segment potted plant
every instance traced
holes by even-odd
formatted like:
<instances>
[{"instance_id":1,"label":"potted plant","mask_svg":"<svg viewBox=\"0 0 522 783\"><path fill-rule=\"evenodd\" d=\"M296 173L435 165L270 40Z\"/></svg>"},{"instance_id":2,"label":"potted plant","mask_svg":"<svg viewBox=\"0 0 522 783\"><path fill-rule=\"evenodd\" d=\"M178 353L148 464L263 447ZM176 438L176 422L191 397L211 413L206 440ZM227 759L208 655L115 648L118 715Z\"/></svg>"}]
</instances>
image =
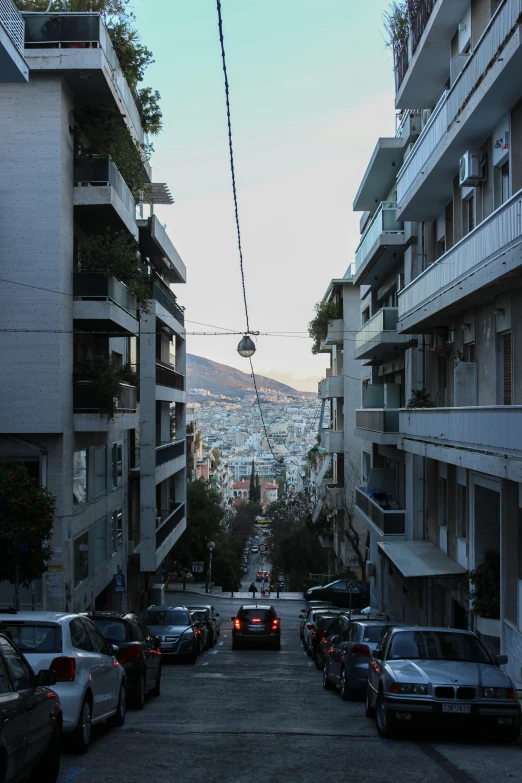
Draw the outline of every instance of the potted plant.
<instances>
[{"instance_id":1,"label":"potted plant","mask_svg":"<svg viewBox=\"0 0 522 783\"><path fill-rule=\"evenodd\" d=\"M312 350L312 354L317 354L320 349L321 341L326 339L329 325L333 320L342 318L342 307L340 303L332 301L316 303L314 307L316 315L308 325L308 329L309 335L313 341Z\"/></svg>"},{"instance_id":2,"label":"potted plant","mask_svg":"<svg viewBox=\"0 0 522 783\"><path fill-rule=\"evenodd\" d=\"M113 419L117 409L117 403L122 383L134 385L136 381L136 375L129 366L119 366L106 356L93 356L80 360L75 366L73 375L76 399L83 397L82 404L75 403L75 407L95 410L106 415L108 419Z\"/></svg>"},{"instance_id":3,"label":"potted plant","mask_svg":"<svg viewBox=\"0 0 522 783\"><path fill-rule=\"evenodd\" d=\"M428 408L434 408L435 405L431 398L430 392L425 388L421 388L423 389L412 390L412 396L406 405L407 409Z\"/></svg>"},{"instance_id":4,"label":"potted plant","mask_svg":"<svg viewBox=\"0 0 522 783\"><path fill-rule=\"evenodd\" d=\"M470 596L473 612L477 618L477 630L484 635L499 637L501 633L500 626L500 552L490 547L484 554L483 562L473 570L469 572L469 581L472 586Z\"/></svg>"}]
</instances>

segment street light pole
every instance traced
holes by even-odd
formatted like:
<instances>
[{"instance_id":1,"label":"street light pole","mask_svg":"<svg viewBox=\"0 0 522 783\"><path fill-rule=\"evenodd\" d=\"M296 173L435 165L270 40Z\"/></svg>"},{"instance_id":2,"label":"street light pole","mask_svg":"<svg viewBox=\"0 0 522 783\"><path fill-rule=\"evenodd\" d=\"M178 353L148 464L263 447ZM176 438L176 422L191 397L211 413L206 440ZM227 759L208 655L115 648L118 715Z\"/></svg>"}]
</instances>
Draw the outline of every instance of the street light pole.
<instances>
[{"instance_id":1,"label":"street light pole","mask_svg":"<svg viewBox=\"0 0 522 783\"><path fill-rule=\"evenodd\" d=\"M208 578L209 588L208 592L211 592L212 586L211 588L212 582L212 555L215 544L212 540L207 545L209 552L209 561Z\"/></svg>"}]
</instances>

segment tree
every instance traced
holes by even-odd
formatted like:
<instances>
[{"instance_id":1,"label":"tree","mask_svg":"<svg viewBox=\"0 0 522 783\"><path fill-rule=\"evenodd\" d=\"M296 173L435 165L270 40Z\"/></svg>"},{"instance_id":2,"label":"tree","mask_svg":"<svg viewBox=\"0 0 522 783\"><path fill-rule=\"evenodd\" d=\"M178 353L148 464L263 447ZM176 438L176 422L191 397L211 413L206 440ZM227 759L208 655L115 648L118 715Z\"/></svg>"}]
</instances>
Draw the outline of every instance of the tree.
<instances>
[{"instance_id":1,"label":"tree","mask_svg":"<svg viewBox=\"0 0 522 783\"><path fill-rule=\"evenodd\" d=\"M20 609L19 594L20 585L29 586L32 581L39 579L47 569L47 564L52 554L50 543L52 532L56 499L50 491L43 487L37 479L31 477L25 466L19 463L0 463L0 571L2 580L11 582L15 589L15 609Z\"/></svg>"},{"instance_id":2,"label":"tree","mask_svg":"<svg viewBox=\"0 0 522 783\"><path fill-rule=\"evenodd\" d=\"M256 499L255 486L255 473L254 460L252 460L251 469L250 479L249 492L249 500L253 503Z\"/></svg>"},{"instance_id":3,"label":"tree","mask_svg":"<svg viewBox=\"0 0 522 783\"><path fill-rule=\"evenodd\" d=\"M259 475L260 474L256 473L255 482L255 493L254 502L259 503L261 502L261 489Z\"/></svg>"},{"instance_id":4,"label":"tree","mask_svg":"<svg viewBox=\"0 0 522 783\"><path fill-rule=\"evenodd\" d=\"M337 511L338 530L345 537L355 556L363 579L365 578L366 560L366 551L365 547L366 533L364 533L364 541L363 543L361 529L357 527L357 522L355 514L355 502L356 486L359 474L356 465L345 457L345 465L348 469L345 475L345 484L341 508L327 508L326 518L322 516L322 524L330 530L330 520Z\"/></svg>"}]
</instances>

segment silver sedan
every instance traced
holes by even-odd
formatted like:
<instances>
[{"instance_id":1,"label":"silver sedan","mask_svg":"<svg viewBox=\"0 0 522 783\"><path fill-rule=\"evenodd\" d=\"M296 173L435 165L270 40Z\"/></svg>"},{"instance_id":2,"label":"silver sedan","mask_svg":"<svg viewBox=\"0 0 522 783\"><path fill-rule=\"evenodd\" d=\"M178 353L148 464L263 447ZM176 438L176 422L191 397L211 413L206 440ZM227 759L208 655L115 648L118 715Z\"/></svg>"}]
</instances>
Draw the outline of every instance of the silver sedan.
<instances>
[{"instance_id":1,"label":"silver sedan","mask_svg":"<svg viewBox=\"0 0 522 783\"><path fill-rule=\"evenodd\" d=\"M378 733L383 737L393 737L400 727L415 726L423 722L436 723L440 726L484 728L491 729L502 741L515 742L519 737L521 725L521 712L514 683L499 667L507 662L507 657L503 655L492 658L476 635L468 631L443 628L415 627L402 627L389 629L369 660L366 714L370 717L376 716Z\"/></svg>"}]
</instances>

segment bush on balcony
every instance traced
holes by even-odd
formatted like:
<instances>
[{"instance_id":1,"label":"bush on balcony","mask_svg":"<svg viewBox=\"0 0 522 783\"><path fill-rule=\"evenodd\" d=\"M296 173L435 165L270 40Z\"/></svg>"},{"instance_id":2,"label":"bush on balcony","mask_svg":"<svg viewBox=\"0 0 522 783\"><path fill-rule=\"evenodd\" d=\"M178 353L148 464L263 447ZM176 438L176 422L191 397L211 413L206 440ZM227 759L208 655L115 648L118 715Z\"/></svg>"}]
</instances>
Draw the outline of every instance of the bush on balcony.
<instances>
[{"instance_id":1,"label":"bush on balcony","mask_svg":"<svg viewBox=\"0 0 522 783\"><path fill-rule=\"evenodd\" d=\"M394 0L390 5L388 9L382 13L383 24L387 37L386 46L392 49L395 64L407 41L409 33L409 7L411 0L399 0L398 2Z\"/></svg>"},{"instance_id":2,"label":"bush on balcony","mask_svg":"<svg viewBox=\"0 0 522 783\"><path fill-rule=\"evenodd\" d=\"M75 366L73 376L74 381L90 381L90 392L93 408L98 409L109 419L113 419L117 409L117 401L120 391L120 383L128 383L134 385L136 381L136 375L129 366L119 366L106 356L100 355L80 360Z\"/></svg>"},{"instance_id":3,"label":"bush on balcony","mask_svg":"<svg viewBox=\"0 0 522 783\"><path fill-rule=\"evenodd\" d=\"M412 390L412 396L406 405L407 409L428 408L434 408L435 405L431 398L430 392L424 388L422 389Z\"/></svg>"},{"instance_id":4,"label":"bush on balcony","mask_svg":"<svg viewBox=\"0 0 522 783\"><path fill-rule=\"evenodd\" d=\"M140 308L147 313L151 296L150 284L145 275L145 269L139 258L139 246L135 239L125 231L115 232L107 229L105 234L92 236L86 244L80 247L79 251L78 264L80 272L98 272L115 278L126 285L131 294L135 297Z\"/></svg>"},{"instance_id":5,"label":"bush on balcony","mask_svg":"<svg viewBox=\"0 0 522 783\"><path fill-rule=\"evenodd\" d=\"M485 618L500 619L500 553L494 549L488 549L484 555L484 562L475 569L469 572L469 581L474 586L470 592L470 596L472 603L472 609L475 614Z\"/></svg>"},{"instance_id":6,"label":"bush on balcony","mask_svg":"<svg viewBox=\"0 0 522 783\"><path fill-rule=\"evenodd\" d=\"M316 315L308 325L308 329L309 335L313 341L312 349L312 353L315 354L319 353L321 341L326 338L330 322L337 319L342 318L342 307L337 303L333 301L316 303L314 307Z\"/></svg>"}]
</instances>

